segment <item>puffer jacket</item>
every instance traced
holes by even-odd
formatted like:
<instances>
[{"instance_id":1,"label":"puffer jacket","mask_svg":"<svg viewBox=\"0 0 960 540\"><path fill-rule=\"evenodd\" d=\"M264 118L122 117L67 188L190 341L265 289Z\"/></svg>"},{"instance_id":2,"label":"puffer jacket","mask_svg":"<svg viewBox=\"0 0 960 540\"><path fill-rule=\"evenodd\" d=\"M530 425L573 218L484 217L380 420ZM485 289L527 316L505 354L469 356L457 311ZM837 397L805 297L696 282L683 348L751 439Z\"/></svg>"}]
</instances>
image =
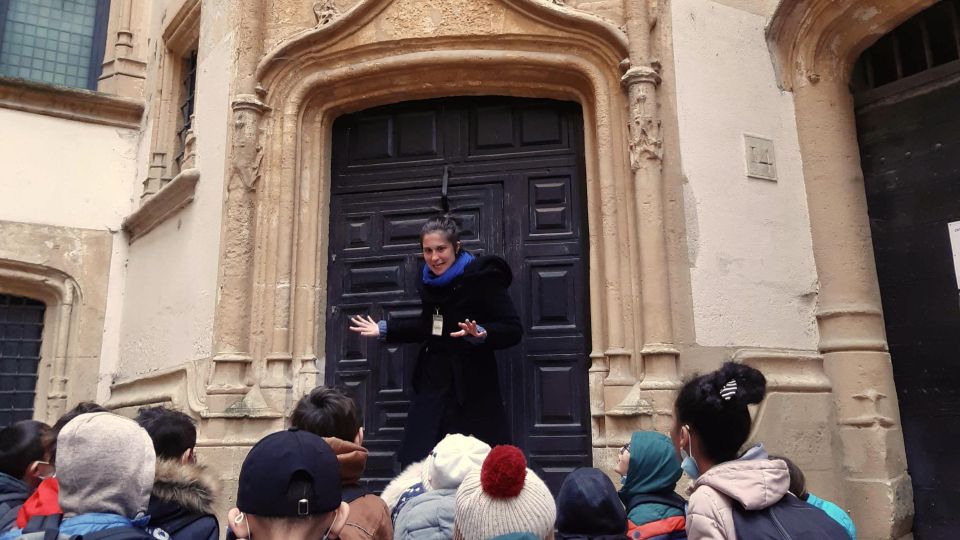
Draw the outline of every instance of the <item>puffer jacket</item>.
<instances>
[{"instance_id":1,"label":"puffer jacket","mask_svg":"<svg viewBox=\"0 0 960 540\"><path fill-rule=\"evenodd\" d=\"M762 445L758 444L750 449L739 459L716 465L701 475L695 482L689 499L686 523L688 538L692 540L738 540L734 524L732 504L736 501L747 510L762 510L775 504L788 492L790 479L786 463L780 460L770 460Z\"/></svg>"},{"instance_id":2,"label":"puffer jacket","mask_svg":"<svg viewBox=\"0 0 960 540\"><path fill-rule=\"evenodd\" d=\"M393 537L393 529L387 506L381 498L371 493L361 492L360 496L349 501L350 511L348 519L339 537L345 540L388 540ZM365 468L368 455L367 449L357 444L332 437L323 438L334 452L338 460L342 487L346 493L349 489L360 490L359 483Z\"/></svg>"},{"instance_id":3,"label":"puffer jacket","mask_svg":"<svg viewBox=\"0 0 960 540\"><path fill-rule=\"evenodd\" d=\"M398 540L447 540L453 537L454 519L456 508L456 489L438 489L426 492L408 501L398 515L394 528L394 538Z\"/></svg>"},{"instance_id":4,"label":"puffer jacket","mask_svg":"<svg viewBox=\"0 0 960 540\"><path fill-rule=\"evenodd\" d=\"M408 466L386 486L380 496L387 506L389 511L392 512L405 492L410 488L421 481L422 475L426 459L413 463Z\"/></svg>"},{"instance_id":5,"label":"puffer jacket","mask_svg":"<svg viewBox=\"0 0 960 540\"><path fill-rule=\"evenodd\" d=\"M219 536L219 525L213 507L220 490L219 481L201 465L191 464L181 464L178 460L162 459L157 462L154 484L148 508L150 518L149 527L162 529L178 540L216 540Z\"/></svg>"}]
</instances>

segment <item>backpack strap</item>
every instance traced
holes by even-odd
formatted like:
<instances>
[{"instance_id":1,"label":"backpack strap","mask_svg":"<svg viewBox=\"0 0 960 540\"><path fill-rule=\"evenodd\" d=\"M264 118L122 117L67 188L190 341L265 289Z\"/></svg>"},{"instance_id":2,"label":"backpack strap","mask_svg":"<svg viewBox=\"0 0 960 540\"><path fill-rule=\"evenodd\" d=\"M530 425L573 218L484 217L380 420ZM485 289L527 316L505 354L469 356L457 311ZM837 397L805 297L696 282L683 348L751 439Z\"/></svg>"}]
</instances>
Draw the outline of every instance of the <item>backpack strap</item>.
<instances>
[{"instance_id":1,"label":"backpack strap","mask_svg":"<svg viewBox=\"0 0 960 540\"><path fill-rule=\"evenodd\" d=\"M87 534L74 536L69 540L168 540L171 538L166 532L161 529L151 529L149 532L145 530L130 526L112 528L94 532Z\"/></svg>"},{"instance_id":2,"label":"backpack strap","mask_svg":"<svg viewBox=\"0 0 960 540\"><path fill-rule=\"evenodd\" d=\"M32 516L21 532L21 538L27 540L56 540L66 537L59 532L62 514L54 514L50 515L40 515Z\"/></svg>"},{"instance_id":3,"label":"backpack strap","mask_svg":"<svg viewBox=\"0 0 960 540\"><path fill-rule=\"evenodd\" d=\"M0 532L9 530L16 520L17 515L21 506L13 506L6 502L0 502Z\"/></svg>"}]
</instances>

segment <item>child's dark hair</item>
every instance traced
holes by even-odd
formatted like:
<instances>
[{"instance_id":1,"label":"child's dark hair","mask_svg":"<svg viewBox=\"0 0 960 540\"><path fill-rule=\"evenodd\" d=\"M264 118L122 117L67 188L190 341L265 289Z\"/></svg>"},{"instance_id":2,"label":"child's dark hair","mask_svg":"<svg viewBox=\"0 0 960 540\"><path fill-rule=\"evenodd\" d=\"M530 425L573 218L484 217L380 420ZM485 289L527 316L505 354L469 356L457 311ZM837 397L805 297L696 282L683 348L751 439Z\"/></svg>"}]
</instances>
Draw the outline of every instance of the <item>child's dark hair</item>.
<instances>
[{"instance_id":1,"label":"child's dark hair","mask_svg":"<svg viewBox=\"0 0 960 540\"><path fill-rule=\"evenodd\" d=\"M316 387L310 393L299 400L292 414L291 425L322 437L334 437L347 441L353 441L363 424L362 414L358 405L352 397L339 389L327 387Z\"/></svg>"},{"instance_id":2,"label":"child's dark hair","mask_svg":"<svg viewBox=\"0 0 960 540\"><path fill-rule=\"evenodd\" d=\"M736 458L742 445L747 441L751 426L751 418L747 405L761 402L766 393L766 380L761 372L747 365L727 362L719 370L696 377L684 384L677 397L675 404L678 425L685 425L698 434L705 454L711 459L718 463L732 460ZM735 380L735 387L726 385Z\"/></svg>"},{"instance_id":3,"label":"child's dark hair","mask_svg":"<svg viewBox=\"0 0 960 540\"><path fill-rule=\"evenodd\" d=\"M162 459L179 459L187 451L196 446L197 432L193 419L181 412L161 406L139 408L136 420L138 424L146 430L152 440L157 458Z\"/></svg>"},{"instance_id":4,"label":"child's dark hair","mask_svg":"<svg viewBox=\"0 0 960 540\"><path fill-rule=\"evenodd\" d=\"M451 243L455 249L460 240L460 228L458 222L453 217L448 214L431 217L421 228L420 239L422 244L423 239L427 234L436 233L443 235L446 240Z\"/></svg>"},{"instance_id":5,"label":"child's dark hair","mask_svg":"<svg viewBox=\"0 0 960 540\"><path fill-rule=\"evenodd\" d=\"M46 424L35 420L23 420L10 425L0 431L0 472L21 480L32 462L47 460L50 427Z\"/></svg>"},{"instance_id":6,"label":"child's dark hair","mask_svg":"<svg viewBox=\"0 0 960 540\"><path fill-rule=\"evenodd\" d=\"M781 460L786 463L790 477L789 491L802 500L807 500L809 495L805 488L805 476L800 468L791 460L785 457L770 455L768 459L775 460Z\"/></svg>"},{"instance_id":7,"label":"child's dark hair","mask_svg":"<svg viewBox=\"0 0 960 540\"><path fill-rule=\"evenodd\" d=\"M57 420L49 434L50 439L49 443L51 459L51 463L54 463L56 459L56 444L58 435L65 425L78 416L89 413L105 412L109 412L107 409L94 402L87 401L78 403L74 408L64 414Z\"/></svg>"}]
</instances>

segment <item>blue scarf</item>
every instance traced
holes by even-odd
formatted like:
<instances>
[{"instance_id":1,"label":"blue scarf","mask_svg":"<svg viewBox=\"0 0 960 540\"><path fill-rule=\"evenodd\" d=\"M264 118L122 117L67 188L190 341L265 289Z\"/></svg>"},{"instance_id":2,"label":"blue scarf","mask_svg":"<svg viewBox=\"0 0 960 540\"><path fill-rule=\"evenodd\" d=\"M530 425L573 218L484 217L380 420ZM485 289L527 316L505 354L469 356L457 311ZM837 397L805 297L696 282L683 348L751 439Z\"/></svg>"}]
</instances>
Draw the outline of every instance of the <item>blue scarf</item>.
<instances>
[{"instance_id":1,"label":"blue scarf","mask_svg":"<svg viewBox=\"0 0 960 540\"><path fill-rule=\"evenodd\" d=\"M464 250L460 254L449 268L442 275L437 276L429 269L429 265L424 264L422 278L424 284L431 287L443 287L447 285L456 278L463 274L464 270L467 265L476 259L468 252Z\"/></svg>"}]
</instances>

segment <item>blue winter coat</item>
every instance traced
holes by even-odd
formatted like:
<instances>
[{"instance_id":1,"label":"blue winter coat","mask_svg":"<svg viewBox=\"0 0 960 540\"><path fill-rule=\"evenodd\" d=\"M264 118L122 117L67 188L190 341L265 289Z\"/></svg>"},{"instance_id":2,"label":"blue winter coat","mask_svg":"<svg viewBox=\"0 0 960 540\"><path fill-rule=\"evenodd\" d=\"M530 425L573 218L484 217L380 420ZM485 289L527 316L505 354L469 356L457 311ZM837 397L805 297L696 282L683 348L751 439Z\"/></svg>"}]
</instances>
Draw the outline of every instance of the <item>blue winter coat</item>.
<instances>
[{"instance_id":1,"label":"blue winter coat","mask_svg":"<svg viewBox=\"0 0 960 540\"><path fill-rule=\"evenodd\" d=\"M453 537L454 519L456 507L456 489L439 489L426 492L408 500L397 517L394 527L394 540L447 540Z\"/></svg>"}]
</instances>

